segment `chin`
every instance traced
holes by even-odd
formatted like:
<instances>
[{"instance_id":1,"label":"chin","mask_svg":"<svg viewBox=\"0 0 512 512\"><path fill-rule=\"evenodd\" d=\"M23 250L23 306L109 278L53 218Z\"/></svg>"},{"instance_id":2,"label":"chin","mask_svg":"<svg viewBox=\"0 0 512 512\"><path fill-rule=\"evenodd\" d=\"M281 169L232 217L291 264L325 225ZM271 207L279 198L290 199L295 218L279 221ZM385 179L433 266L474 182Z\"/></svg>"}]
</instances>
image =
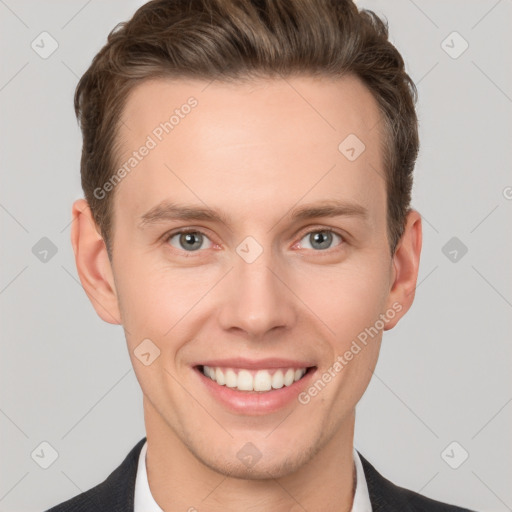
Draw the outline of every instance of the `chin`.
<instances>
[{"instance_id":1,"label":"chin","mask_svg":"<svg viewBox=\"0 0 512 512\"><path fill-rule=\"evenodd\" d=\"M304 449L295 445L295 451L291 454L290 449L291 442L280 442L281 453L275 453L270 445L260 450L256 447L256 443L249 442L242 444L241 448L234 451L234 455L230 458L225 455L231 451L227 448L217 455L210 452L205 456L195 452L196 458L209 468L218 473L233 478L248 480L265 480L285 477L296 472L312 458L318 450L311 446Z\"/></svg>"}]
</instances>

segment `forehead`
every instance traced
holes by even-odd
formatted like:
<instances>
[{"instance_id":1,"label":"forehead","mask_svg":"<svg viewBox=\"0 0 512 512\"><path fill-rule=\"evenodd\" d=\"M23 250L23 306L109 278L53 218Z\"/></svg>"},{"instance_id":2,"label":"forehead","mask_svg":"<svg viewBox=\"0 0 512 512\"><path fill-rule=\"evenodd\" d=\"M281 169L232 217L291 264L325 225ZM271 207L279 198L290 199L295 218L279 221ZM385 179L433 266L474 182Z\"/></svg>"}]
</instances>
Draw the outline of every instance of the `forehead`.
<instances>
[{"instance_id":1,"label":"forehead","mask_svg":"<svg viewBox=\"0 0 512 512\"><path fill-rule=\"evenodd\" d=\"M144 82L133 90L126 103L119 132L118 166L125 165L126 176L117 186L115 208L134 221L160 202L166 200L207 205L213 207L222 205L243 219L253 212L263 213L262 205L272 205L275 216L303 201L308 202L318 199L349 199L375 211L374 215L382 215L385 207L385 190L380 116L377 104L369 90L356 78L351 76L335 79L296 76L284 79L265 79L230 83L214 81L161 79ZM124 164L135 158L133 168ZM150 149L141 151L144 145Z\"/></svg>"}]
</instances>

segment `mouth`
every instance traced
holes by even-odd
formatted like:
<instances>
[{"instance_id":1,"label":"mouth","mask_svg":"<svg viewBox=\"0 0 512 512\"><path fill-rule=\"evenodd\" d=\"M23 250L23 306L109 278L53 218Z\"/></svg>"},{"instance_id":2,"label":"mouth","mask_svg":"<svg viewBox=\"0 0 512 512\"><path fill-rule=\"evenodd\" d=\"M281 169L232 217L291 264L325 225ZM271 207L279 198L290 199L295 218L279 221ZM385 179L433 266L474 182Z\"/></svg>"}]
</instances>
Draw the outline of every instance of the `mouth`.
<instances>
[{"instance_id":1,"label":"mouth","mask_svg":"<svg viewBox=\"0 0 512 512\"><path fill-rule=\"evenodd\" d=\"M257 369L212 366L204 365L198 365L193 367L205 377L220 386L224 386L232 390L248 394L263 394L290 387L303 379L308 375L316 370L316 366L302 367L289 367Z\"/></svg>"},{"instance_id":2,"label":"mouth","mask_svg":"<svg viewBox=\"0 0 512 512\"><path fill-rule=\"evenodd\" d=\"M200 364L192 367L194 373L198 379L198 385L202 386L207 395L224 409L237 415L259 417L278 412L287 407L299 404L298 397L312 382L317 371L317 366L300 366L300 363L295 366L281 366L283 362L273 361L274 367L270 364L263 364L253 365L238 361L230 366L216 366L217 362L212 362L208 365ZM237 365L247 366L241 368Z\"/></svg>"}]
</instances>

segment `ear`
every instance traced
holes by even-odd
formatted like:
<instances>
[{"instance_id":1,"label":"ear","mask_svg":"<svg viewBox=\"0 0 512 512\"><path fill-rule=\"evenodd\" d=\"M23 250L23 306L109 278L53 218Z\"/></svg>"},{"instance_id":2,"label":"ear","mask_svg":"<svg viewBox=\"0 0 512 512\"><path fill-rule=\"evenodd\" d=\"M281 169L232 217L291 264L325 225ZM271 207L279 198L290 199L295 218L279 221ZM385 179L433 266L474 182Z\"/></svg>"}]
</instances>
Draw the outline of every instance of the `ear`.
<instances>
[{"instance_id":1,"label":"ear","mask_svg":"<svg viewBox=\"0 0 512 512\"><path fill-rule=\"evenodd\" d=\"M80 199L73 202L72 217L71 241L73 248L78 275L85 291L98 315L106 322L113 324L121 324L121 318L113 274L105 243L95 222L90 207L85 199Z\"/></svg>"},{"instance_id":2,"label":"ear","mask_svg":"<svg viewBox=\"0 0 512 512\"><path fill-rule=\"evenodd\" d=\"M393 257L393 273L387 307L392 309L397 313L394 317L386 321L384 330L392 329L410 308L414 300L417 281L422 243L422 230L421 215L415 210L411 210L407 216L405 229Z\"/></svg>"}]
</instances>

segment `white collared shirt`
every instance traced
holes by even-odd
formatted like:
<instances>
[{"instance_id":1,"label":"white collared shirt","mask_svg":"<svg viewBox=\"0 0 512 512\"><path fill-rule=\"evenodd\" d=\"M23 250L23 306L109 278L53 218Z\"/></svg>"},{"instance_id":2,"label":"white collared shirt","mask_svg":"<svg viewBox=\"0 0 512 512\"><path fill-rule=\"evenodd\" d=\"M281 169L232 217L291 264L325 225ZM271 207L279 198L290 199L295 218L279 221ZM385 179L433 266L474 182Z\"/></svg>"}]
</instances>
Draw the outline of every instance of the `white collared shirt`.
<instances>
[{"instance_id":1,"label":"white collared shirt","mask_svg":"<svg viewBox=\"0 0 512 512\"><path fill-rule=\"evenodd\" d=\"M154 499L151 493L149 486L146 467L146 462L147 440L143 446L140 453L138 464L135 487L134 504L134 512L163 512ZM372 512L372 510L367 485L361 461L355 447L353 453L356 470L356 488L351 512Z\"/></svg>"}]
</instances>

